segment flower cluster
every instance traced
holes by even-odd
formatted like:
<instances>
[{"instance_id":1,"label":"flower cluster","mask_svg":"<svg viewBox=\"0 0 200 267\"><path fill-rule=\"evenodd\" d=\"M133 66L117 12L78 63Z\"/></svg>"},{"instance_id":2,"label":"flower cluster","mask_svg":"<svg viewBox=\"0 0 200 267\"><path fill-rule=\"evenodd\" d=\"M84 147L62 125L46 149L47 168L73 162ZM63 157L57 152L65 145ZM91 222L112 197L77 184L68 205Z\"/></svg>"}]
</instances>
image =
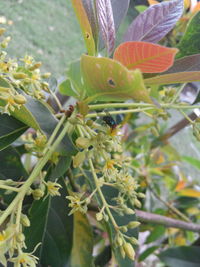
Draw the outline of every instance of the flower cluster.
<instances>
[{"instance_id":1,"label":"flower cluster","mask_svg":"<svg viewBox=\"0 0 200 267\"><path fill-rule=\"evenodd\" d=\"M33 57L26 55L19 63L15 60L7 57L7 53L2 49L6 48L11 39L9 36L4 38L2 37L5 31L5 28L0 28L0 36L2 39L0 42L0 78L1 82L0 93L0 112L10 114L10 112L14 112L16 108L20 108L22 105L26 103L26 97L22 93L23 90L27 95L40 99L45 97L44 92L45 91L49 92L49 88L48 84L44 79L50 78L50 73L41 74L40 70L41 62L36 62Z\"/></svg>"}]
</instances>

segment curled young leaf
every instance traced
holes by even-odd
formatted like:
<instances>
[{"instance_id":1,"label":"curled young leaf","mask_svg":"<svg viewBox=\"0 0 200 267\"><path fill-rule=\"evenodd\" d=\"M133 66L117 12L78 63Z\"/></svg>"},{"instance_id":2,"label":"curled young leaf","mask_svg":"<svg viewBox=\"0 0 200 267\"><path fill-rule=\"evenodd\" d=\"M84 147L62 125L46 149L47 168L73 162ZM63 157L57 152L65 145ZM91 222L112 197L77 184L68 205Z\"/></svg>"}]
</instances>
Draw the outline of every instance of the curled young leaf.
<instances>
[{"instance_id":1,"label":"curled young leaf","mask_svg":"<svg viewBox=\"0 0 200 267\"><path fill-rule=\"evenodd\" d=\"M103 38L108 52L109 54L113 51L115 43L115 28L113 14L111 2L110 0L97 0L96 3L97 7L97 11L99 26Z\"/></svg>"},{"instance_id":2,"label":"curled young leaf","mask_svg":"<svg viewBox=\"0 0 200 267\"><path fill-rule=\"evenodd\" d=\"M129 71L128 69L118 62L112 59L103 57L99 58L83 55L81 59L81 63L82 73L86 91L88 96L91 96L91 99L107 101L111 100L112 101L124 100L129 99L133 99L137 101L142 101L152 103L147 90L144 85L142 76L141 71L137 69L133 71Z\"/></svg>"}]
</instances>

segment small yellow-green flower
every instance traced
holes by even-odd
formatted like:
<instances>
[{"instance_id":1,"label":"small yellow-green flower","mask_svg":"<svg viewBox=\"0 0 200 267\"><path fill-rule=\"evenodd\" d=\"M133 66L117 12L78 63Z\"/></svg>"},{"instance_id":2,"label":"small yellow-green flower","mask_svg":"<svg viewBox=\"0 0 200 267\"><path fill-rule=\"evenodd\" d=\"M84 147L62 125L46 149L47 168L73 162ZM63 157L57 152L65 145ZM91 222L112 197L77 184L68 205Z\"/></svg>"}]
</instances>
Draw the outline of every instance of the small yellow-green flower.
<instances>
[{"instance_id":1,"label":"small yellow-green flower","mask_svg":"<svg viewBox=\"0 0 200 267\"><path fill-rule=\"evenodd\" d=\"M61 187L61 185L55 182L48 181L46 184L47 188L48 194L52 196L60 196L60 194L59 190Z\"/></svg>"}]
</instances>

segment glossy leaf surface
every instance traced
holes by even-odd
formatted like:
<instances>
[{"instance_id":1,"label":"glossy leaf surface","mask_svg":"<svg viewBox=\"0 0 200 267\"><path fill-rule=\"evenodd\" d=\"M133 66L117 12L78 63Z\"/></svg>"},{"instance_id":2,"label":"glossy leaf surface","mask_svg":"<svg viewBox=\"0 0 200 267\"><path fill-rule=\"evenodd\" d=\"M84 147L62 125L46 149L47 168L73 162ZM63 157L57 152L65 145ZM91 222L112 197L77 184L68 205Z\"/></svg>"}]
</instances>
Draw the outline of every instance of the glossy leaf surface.
<instances>
[{"instance_id":1,"label":"glossy leaf surface","mask_svg":"<svg viewBox=\"0 0 200 267\"><path fill-rule=\"evenodd\" d=\"M77 97L77 95L75 91L73 89L71 85L71 83L69 79L65 80L59 85L59 92L64 95L68 96Z\"/></svg>"},{"instance_id":2,"label":"glossy leaf surface","mask_svg":"<svg viewBox=\"0 0 200 267\"><path fill-rule=\"evenodd\" d=\"M119 61L120 62L130 70L136 69L136 68L140 69L143 73L155 73L162 72L168 69L173 63L175 55L178 51L176 48L169 48L155 44L148 43L144 42L128 42L121 44L115 51L114 55L114 59Z\"/></svg>"},{"instance_id":3,"label":"glossy leaf surface","mask_svg":"<svg viewBox=\"0 0 200 267\"><path fill-rule=\"evenodd\" d=\"M35 245L42 241L42 245L38 249L36 253L40 258L40 262L44 267L49 265L57 267L62 267L68 264L71 251L72 244L73 224L73 220L72 216L68 216L69 209L68 208L68 202L66 198L66 188L64 188L64 183L62 183L63 189L59 191L61 192L61 197L54 197L51 199L49 197L44 200L42 199L34 202L30 210L29 214L31 223L30 227L25 229L26 241L28 251L31 251Z\"/></svg>"},{"instance_id":4,"label":"glossy leaf surface","mask_svg":"<svg viewBox=\"0 0 200 267\"><path fill-rule=\"evenodd\" d=\"M177 57L183 57L189 55L197 54L200 53L200 44L199 40L200 24L200 12L199 12L193 17L192 17L188 25L187 26L186 31L179 44L178 47L180 51Z\"/></svg>"},{"instance_id":5,"label":"glossy leaf surface","mask_svg":"<svg viewBox=\"0 0 200 267\"><path fill-rule=\"evenodd\" d=\"M183 72L173 73L162 75L161 75L146 79L144 81L146 85L158 85L165 84L182 83L197 81L200 81L200 71L194 71L192 72Z\"/></svg>"},{"instance_id":6,"label":"glossy leaf surface","mask_svg":"<svg viewBox=\"0 0 200 267\"><path fill-rule=\"evenodd\" d=\"M1 116L0 114L0 126L1 124L0 131L0 150L2 150L8 146L12 143L26 131L28 127L27 126L11 116L10 116L6 114L2 114Z\"/></svg>"},{"instance_id":7,"label":"glossy leaf surface","mask_svg":"<svg viewBox=\"0 0 200 267\"><path fill-rule=\"evenodd\" d=\"M78 211L74 213L74 224L73 241L73 245L71 259L71 267L78 267L80 266L85 267L90 266L90 267L94 266L93 261L92 250L93 252L93 238L92 229L86 216L86 215L82 213Z\"/></svg>"},{"instance_id":8,"label":"glossy leaf surface","mask_svg":"<svg viewBox=\"0 0 200 267\"><path fill-rule=\"evenodd\" d=\"M15 148L11 147L7 147L2 151L0 151L0 179L11 179L16 181L20 180L24 180L28 175L21 161L21 160L20 156Z\"/></svg>"},{"instance_id":9,"label":"glossy leaf surface","mask_svg":"<svg viewBox=\"0 0 200 267\"><path fill-rule=\"evenodd\" d=\"M190 247L180 247L172 248L168 249L160 254L159 257L167 266L171 267L175 267L179 266L184 267L199 267L200 265L200 258L199 247L192 246Z\"/></svg>"},{"instance_id":10,"label":"glossy leaf surface","mask_svg":"<svg viewBox=\"0 0 200 267\"><path fill-rule=\"evenodd\" d=\"M109 54L113 51L115 43L115 30L113 14L111 2L111 0L97 0L96 3L96 7L99 25L99 28L102 34L103 39L105 43L108 53Z\"/></svg>"},{"instance_id":11,"label":"glossy leaf surface","mask_svg":"<svg viewBox=\"0 0 200 267\"><path fill-rule=\"evenodd\" d=\"M174 73L178 72L182 72L187 71L185 72L192 71L200 71L200 54L194 54L196 55L187 56L177 60L175 60L173 66L171 67L165 72L162 74Z\"/></svg>"},{"instance_id":12,"label":"glossy leaf surface","mask_svg":"<svg viewBox=\"0 0 200 267\"><path fill-rule=\"evenodd\" d=\"M181 16L183 11L183 0L174 0L170 1L165 1L156 5L151 6L145 11L138 16L136 18L129 27L124 37L124 41L142 41L151 42L155 43L161 40L174 26Z\"/></svg>"},{"instance_id":13,"label":"glossy leaf surface","mask_svg":"<svg viewBox=\"0 0 200 267\"><path fill-rule=\"evenodd\" d=\"M82 31L85 42L87 49L89 55L95 55L95 43L93 37L92 31L87 15L83 5L82 0L71 0L77 17Z\"/></svg>"},{"instance_id":14,"label":"glossy leaf surface","mask_svg":"<svg viewBox=\"0 0 200 267\"><path fill-rule=\"evenodd\" d=\"M138 101L151 102L151 100L145 87L143 83L142 75L139 70L130 71L118 62L114 60L107 58L97 58L83 55L81 60L81 64L83 76L84 81L88 96L91 96L91 99L106 100L104 101L111 100L113 101L118 100L133 99Z\"/></svg>"}]
</instances>

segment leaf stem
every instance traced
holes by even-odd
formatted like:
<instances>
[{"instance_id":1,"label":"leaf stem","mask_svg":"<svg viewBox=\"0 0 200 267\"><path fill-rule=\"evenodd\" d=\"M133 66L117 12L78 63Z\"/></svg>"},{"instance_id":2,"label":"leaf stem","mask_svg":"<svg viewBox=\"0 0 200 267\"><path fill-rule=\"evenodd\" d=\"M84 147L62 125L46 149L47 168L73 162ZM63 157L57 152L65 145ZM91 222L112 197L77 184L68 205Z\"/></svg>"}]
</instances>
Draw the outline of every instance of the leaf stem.
<instances>
[{"instance_id":1,"label":"leaf stem","mask_svg":"<svg viewBox=\"0 0 200 267\"><path fill-rule=\"evenodd\" d=\"M182 84L174 96L171 102L172 105L175 101L176 101L184 87L185 87L186 83Z\"/></svg>"},{"instance_id":2,"label":"leaf stem","mask_svg":"<svg viewBox=\"0 0 200 267\"><path fill-rule=\"evenodd\" d=\"M153 104L143 103L107 103L105 104L101 104L89 105L89 109L91 110L102 109L119 108L132 108L130 107L136 108L141 107L139 108L147 107L156 108L158 107ZM200 108L200 105L188 105L183 103L179 104L175 104L171 102L172 103L160 103L158 104L162 107L160 108L166 108L183 109L191 109Z\"/></svg>"},{"instance_id":3,"label":"leaf stem","mask_svg":"<svg viewBox=\"0 0 200 267\"><path fill-rule=\"evenodd\" d=\"M153 107L140 108L134 109L123 110L111 111L108 113L111 115L123 114L134 113L141 112L146 110L150 110L156 108L155 106ZM100 112L98 113L91 113L86 116L88 118L93 118L98 116L103 117L101 116L105 116L108 114L105 112Z\"/></svg>"},{"instance_id":4,"label":"leaf stem","mask_svg":"<svg viewBox=\"0 0 200 267\"><path fill-rule=\"evenodd\" d=\"M102 202L103 206L104 206L109 217L116 231L119 228L113 216L110 211L109 206L106 201L100 187L98 182L98 178L95 171L92 160L90 159L89 158L89 163L92 173L96 187Z\"/></svg>"},{"instance_id":5,"label":"leaf stem","mask_svg":"<svg viewBox=\"0 0 200 267\"><path fill-rule=\"evenodd\" d=\"M31 185L37 177L55 150L59 144L62 140L66 133L70 125L69 121L68 123L67 121L64 127L56 140L48 149L45 149L45 153L43 158L40 159L34 168L31 174L26 182L21 187L19 192L7 208L3 213L1 217L0 218L0 226L4 221L12 212L14 208L18 205L19 201L23 199L26 193ZM55 136L55 135L54 131L52 135Z\"/></svg>"},{"instance_id":6,"label":"leaf stem","mask_svg":"<svg viewBox=\"0 0 200 267\"><path fill-rule=\"evenodd\" d=\"M4 185L0 185L0 189L11 190L9 191L19 192L20 188L16 188L11 186Z\"/></svg>"}]
</instances>

